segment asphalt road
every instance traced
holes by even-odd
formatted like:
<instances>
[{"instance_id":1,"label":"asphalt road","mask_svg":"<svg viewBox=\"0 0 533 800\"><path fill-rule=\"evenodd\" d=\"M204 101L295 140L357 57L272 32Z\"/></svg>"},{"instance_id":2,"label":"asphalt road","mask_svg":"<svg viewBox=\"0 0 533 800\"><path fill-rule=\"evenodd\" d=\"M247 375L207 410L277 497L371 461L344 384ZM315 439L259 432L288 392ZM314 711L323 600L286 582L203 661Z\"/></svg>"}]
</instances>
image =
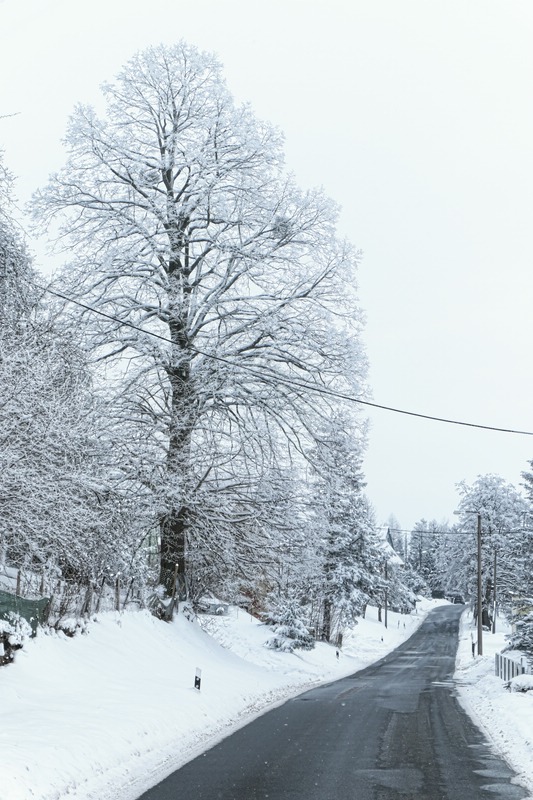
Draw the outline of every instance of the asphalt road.
<instances>
[{"instance_id":1,"label":"asphalt road","mask_svg":"<svg viewBox=\"0 0 533 800\"><path fill-rule=\"evenodd\" d=\"M526 797L526 792L510 782L513 775L507 764L491 752L482 735L456 701L452 677L457 646L458 626L462 606L445 606L435 609L407 642L376 664L352 676L312 690L263 715L189 763L143 795L142 800L328 800L490 800L515 800Z\"/></svg>"}]
</instances>

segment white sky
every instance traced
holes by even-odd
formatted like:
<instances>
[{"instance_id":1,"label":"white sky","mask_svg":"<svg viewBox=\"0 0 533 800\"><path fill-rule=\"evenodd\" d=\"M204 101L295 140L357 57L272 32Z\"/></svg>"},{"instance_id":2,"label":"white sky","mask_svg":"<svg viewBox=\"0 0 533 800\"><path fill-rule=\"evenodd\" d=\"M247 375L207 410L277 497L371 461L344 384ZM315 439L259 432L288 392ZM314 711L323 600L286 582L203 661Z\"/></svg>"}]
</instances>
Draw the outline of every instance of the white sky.
<instances>
[{"instance_id":1,"label":"white sky","mask_svg":"<svg viewBox=\"0 0 533 800\"><path fill-rule=\"evenodd\" d=\"M286 134L287 163L302 186L321 185L342 207L340 231L365 253L359 276L361 304L367 315L366 343L371 368L370 379L376 403L488 425L533 431L530 329L533 282L531 239L533 212L533 3L529 0L173 0L92 0L91 4L64 0L0 0L0 114L18 114L0 121L0 141L9 167L19 177L18 194L24 201L64 159L60 140L75 102L98 102L100 82L111 79L137 49L181 38L219 55L231 90L239 100L249 100L257 114L279 126ZM405 528L421 518L450 518L457 502L455 482L493 471L516 485L533 454L533 437L478 431L374 411L366 467L368 491L381 523L392 512Z\"/></svg>"}]
</instances>

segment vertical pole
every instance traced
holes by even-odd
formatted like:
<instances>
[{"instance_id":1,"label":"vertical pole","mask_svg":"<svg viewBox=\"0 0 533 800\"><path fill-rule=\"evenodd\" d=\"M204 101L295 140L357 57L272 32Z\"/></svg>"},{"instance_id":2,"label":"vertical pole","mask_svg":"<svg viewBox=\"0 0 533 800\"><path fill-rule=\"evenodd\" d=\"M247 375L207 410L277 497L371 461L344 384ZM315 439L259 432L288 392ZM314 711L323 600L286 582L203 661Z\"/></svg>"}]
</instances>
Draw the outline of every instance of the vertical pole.
<instances>
[{"instance_id":1,"label":"vertical pole","mask_svg":"<svg viewBox=\"0 0 533 800\"><path fill-rule=\"evenodd\" d=\"M496 587L497 571L497 551L495 548L494 552L493 575L493 611L492 630L492 634L496 634L496 615L497 593Z\"/></svg>"},{"instance_id":2,"label":"vertical pole","mask_svg":"<svg viewBox=\"0 0 533 800\"><path fill-rule=\"evenodd\" d=\"M477 623L477 649L478 655L483 655L483 644L482 639L483 635L482 620L482 572L481 568L482 564L481 555L481 515L479 512L477 515L477 604L478 608Z\"/></svg>"},{"instance_id":3,"label":"vertical pole","mask_svg":"<svg viewBox=\"0 0 533 800\"><path fill-rule=\"evenodd\" d=\"M201 670L200 668L196 668L195 673L194 684L194 688L198 690L199 692L201 689Z\"/></svg>"},{"instance_id":4,"label":"vertical pole","mask_svg":"<svg viewBox=\"0 0 533 800\"><path fill-rule=\"evenodd\" d=\"M384 623L386 629L388 626L388 590L386 585L385 589L384 600ZM385 564L385 581L389 580L388 579L388 563L386 559Z\"/></svg>"}]
</instances>

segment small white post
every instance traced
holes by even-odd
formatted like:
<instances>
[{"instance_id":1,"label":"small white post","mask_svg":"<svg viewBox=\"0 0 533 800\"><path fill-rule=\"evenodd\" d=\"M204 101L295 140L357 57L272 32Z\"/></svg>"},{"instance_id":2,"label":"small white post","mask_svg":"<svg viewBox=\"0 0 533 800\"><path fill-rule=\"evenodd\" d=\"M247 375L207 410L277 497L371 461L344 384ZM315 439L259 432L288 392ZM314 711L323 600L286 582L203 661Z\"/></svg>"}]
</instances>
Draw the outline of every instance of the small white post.
<instances>
[{"instance_id":1,"label":"small white post","mask_svg":"<svg viewBox=\"0 0 533 800\"><path fill-rule=\"evenodd\" d=\"M194 683L194 688L200 691L201 687L201 669L196 667Z\"/></svg>"}]
</instances>

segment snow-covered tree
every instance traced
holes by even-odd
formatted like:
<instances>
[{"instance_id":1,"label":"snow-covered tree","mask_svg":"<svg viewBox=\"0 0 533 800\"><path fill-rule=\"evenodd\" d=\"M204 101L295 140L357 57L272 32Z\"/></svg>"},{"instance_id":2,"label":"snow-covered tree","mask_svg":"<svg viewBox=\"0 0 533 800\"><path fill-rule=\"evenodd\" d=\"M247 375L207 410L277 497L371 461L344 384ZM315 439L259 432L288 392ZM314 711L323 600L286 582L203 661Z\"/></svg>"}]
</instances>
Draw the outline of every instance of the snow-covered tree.
<instances>
[{"instance_id":1,"label":"snow-covered tree","mask_svg":"<svg viewBox=\"0 0 533 800\"><path fill-rule=\"evenodd\" d=\"M512 616L513 628L512 632L508 637L508 645L506 649L524 651L527 655L530 664L533 664L533 596L520 596L513 602Z\"/></svg>"},{"instance_id":2,"label":"snow-covered tree","mask_svg":"<svg viewBox=\"0 0 533 800\"><path fill-rule=\"evenodd\" d=\"M321 565L320 571L315 577L315 592L321 599L321 639L340 641L344 627L354 624L382 582L379 544L373 511L364 493L364 482L361 466L364 443L364 434L345 411L339 410L323 429L313 455L313 460L316 476L312 486L315 508L314 528L320 536L319 554Z\"/></svg>"},{"instance_id":3,"label":"snow-covered tree","mask_svg":"<svg viewBox=\"0 0 533 800\"><path fill-rule=\"evenodd\" d=\"M238 550L249 528L258 486L271 467L270 442L282 443L287 452L303 452L329 412L330 402L319 394L335 383L336 389L364 391L365 364L359 341L360 314L353 296L355 252L336 237L336 208L319 190L301 191L282 170L282 137L274 128L255 119L248 106L237 107L228 92L217 59L182 42L173 47L154 47L133 57L113 83L103 86L108 112L100 118L91 107L77 106L67 132L68 159L63 169L35 199L35 210L45 226L58 218L62 224L60 240L72 258L61 279L68 292L108 316L84 315L98 356L118 360L124 377L115 403L147 433L159 461L151 468L151 485L161 538L161 582L172 592L176 563L180 580L184 581L191 557L203 570L220 568L220 554Z\"/></svg>"},{"instance_id":4,"label":"snow-covered tree","mask_svg":"<svg viewBox=\"0 0 533 800\"><path fill-rule=\"evenodd\" d=\"M27 249L13 216L13 200L12 195L13 177L4 164L2 152L0 150L0 328L5 331L20 325L22 320L30 314L40 294L36 287L36 274L32 267Z\"/></svg>"},{"instance_id":5,"label":"snow-covered tree","mask_svg":"<svg viewBox=\"0 0 533 800\"><path fill-rule=\"evenodd\" d=\"M101 408L95 404L85 356L72 330L66 328L51 305L47 305L25 247L12 217L9 196L0 180L0 555L14 565L86 582L130 561L129 545L125 546L125 524L124 505L113 484L112 475L108 468L108 450L101 436Z\"/></svg>"},{"instance_id":6,"label":"snow-covered tree","mask_svg":"<svg viewBox=\"0 0 533 800\"><path fill-rule=\"evenodd\" d=\"M522 472L523 484L525 491L525 493L530 505L530 512L533 512L533 459L529 463L530 470Z\"/></svg>"},{"instance_id":7,"label":"snow-covered tree","mask_svg":"<svg viewBox=\"0 0 533 800\"><path fill-rule=\"evenodd\" d=\"M382 527L388 530L392 546L395 551L405 562L407 559L407 547L408 545L407 536L400 523L394 514L390 514Z\"/></svg>"},{"instance_id":8,"label":"snow-covered tree","mask_svg":"<svg viewBox=\"0 0 533 800\"><path fill-rule=\"evenodd\" d=\"M268 598L268 611L263 614L264 621L273 629L274 636L266 642L266 646L273 649L291 652L295 649L302 649L309 650L314 648L315 640L306 627L305 618L306 614L296 593L289 589L281 595L276 593Z\"/></svg>"},{"instance_id":9,"label":"snow-covered tree","mask_svg":"<svg viewBox=\"0 0 533 800\"><path fill-rule=\"evenodd\" d=\"M442 539L442 533L447 527L445 523L438 523L435 519L429 522L423 519L414 525L409 537L407 562L412 571L420 577L421 581L419 591L430 592L442 586L442 578L438 562L439 544Z\"/></svg>"},{"instance_id":10,"label":"snow-covered tree","mask_svg":"<svg viewBox=\"0 0 533 800\"><path fill-rule=\"evenodd\" d=\"M460 521L448 546L448 561L447 580L465 588L470 597L476 597L477 589L476 542L478 513L481 521L482 565L482 595L484 608L487 619L489 606L495 602L495 577L496 581L496 596L508 603L512 593L526 591L530 583L531 566L528 557L530 545L523 526L524 518L528 508L527 501L514 487L498 475L489 474L481 476L470 486L463 482L457 485L461 498L458 510Z\"/></svg>"}]
</instances>

